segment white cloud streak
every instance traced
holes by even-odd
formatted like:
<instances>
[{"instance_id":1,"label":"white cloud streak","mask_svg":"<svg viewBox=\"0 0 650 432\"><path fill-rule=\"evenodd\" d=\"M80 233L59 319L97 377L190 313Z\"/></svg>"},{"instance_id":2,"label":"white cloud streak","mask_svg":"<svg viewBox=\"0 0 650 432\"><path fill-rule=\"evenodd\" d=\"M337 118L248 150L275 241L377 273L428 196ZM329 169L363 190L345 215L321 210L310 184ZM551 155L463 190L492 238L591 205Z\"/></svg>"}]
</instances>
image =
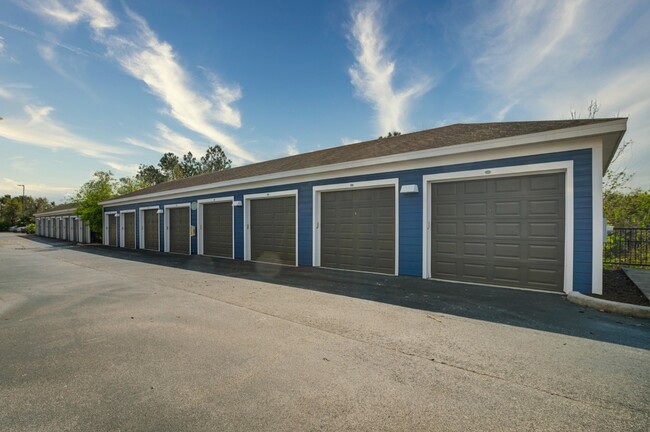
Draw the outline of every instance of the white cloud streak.
<instances>
[{"instance_id":1,"label":"white cloud streak","mask_svg":"<svg viewBox=\"0 0 650 432\"><path fill-rule=\"evenodd\" d=\"M600 117L629 116L628 129L625 139L634 139L636 149L620 161L636 173L634 184L647 188L650 183L650 172L645 168L650 162L650 147L647 140L650 135L650 82L647 78L650 67L650 57L642 55L644 47L650 46L650 15L644 2L635 0L622 3L615 3L604 1L564 0L533 2L503 0L493 5L466 28L462 37L479 86L489 94L494 103L491 107L494 118L500 121L506 119L511 112L538 119L569 118L571 109L575 108L585 119L590 99L597 99L601 107Z\"/></svg>"},{"instance_id":2,"label":"white cloud streak","mask_svg":"<svg viewBox=\"0 0 650 432\"><path fill-rule=\"evenodd\" d=\"M26 194L33 196L45 196L50 200L56 200L61 198L66 194L74 192L76 188L68 186L54 186L50 184L34 183L23 180L18 180L6 177L0 177L0 194L9 194L13 196L17 196L22 193L22 189L17 187L18 184L26 184Z\"/></svg>"},{"instance_id":3,"label":"white cloud streak","mask_svg":"<svg viewBox=\"0 0 650 432\"><path fill-rule=\"evenodd\" d=\"M193 140L171 129L166 125L162 123L157 123L156 128L156 134L150 134L147 136L148 140L144 141L141 139L133 137L125 137L122 141L131 145L149 150L159 154L170 152L180 156L185 154L190 151L195 157L203 154L202 148L196 144Z\"/></svg>"},{"instance_id":4,"label":"white cloud streak","mask_svg":"<svg viewBox=\"0 0 650 432\"><path fill-rule=\"evenodd\" d=\"M73 151L89 157L97 158L114 157L128 152L118 147L105 145L83 137L68 130L67 126L53 119L51 115L54 109L49 106L24 105L25 116L19 117L7 116L0 123L0 137L10 140L53 150L64 149Z\"/></svg>"},{"instance_id":5,"label":"white cloud streak","mask_svg":"<svg viewBox=\"0 0 650 432\"><path fill-rule=\"evenodd\" d=\"M353 43L353 50L356 62L349 70L352 83L359 97L365 100L371 104L376 113L379 133L384 134L390 131L404 131L408 127L406 118L409 108L416 99L429 91L433 84L432 79L424 75L400 90L395 90L393 86L396 64L386 52L386 38L383 33L380 14L381 4L377 1L370 0L352 9L352 25L350 37Z\"/></svg>"},{"instance_id":6,"label":"white cloud streak","mask_svg":"<svg viewBox=\"0 0 650 432\"><path fill-rule=\"evenodd\" d=\"M217 124L238 128L242 125L240 112L231 105L241 98L241 89L237 86L227 86L214 79L212 80L213 92L207 97L203 97L192 88L192 81L178 60L178 56L169 43L160 40L157 35L143 18L125 7L127 20L121 24L99 0L83 0L79 2L56 0L26 2L28 9L50 20L63 25L70 25L86 21L93 31L93 38L106 47L109 57L115 60L126 73L145 83L150 91L164 103L167 108L166 113L182 124L186 128L203 136L212 142L221 145L232 157L247 161L256 160L251 154L237 144L233 137L223 131ZM126 33L127 28L132 30Z\"/></svg>"}]
</instances>

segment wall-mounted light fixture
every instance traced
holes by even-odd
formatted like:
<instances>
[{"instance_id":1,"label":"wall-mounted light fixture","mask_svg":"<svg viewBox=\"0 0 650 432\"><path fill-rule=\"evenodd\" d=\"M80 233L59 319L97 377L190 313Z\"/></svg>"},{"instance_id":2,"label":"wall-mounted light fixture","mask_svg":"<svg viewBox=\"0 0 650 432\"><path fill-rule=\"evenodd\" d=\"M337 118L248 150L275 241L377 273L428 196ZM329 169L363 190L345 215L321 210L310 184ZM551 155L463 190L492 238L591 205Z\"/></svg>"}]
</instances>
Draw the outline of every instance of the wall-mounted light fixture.
<instances>
[{"instance_id":1,"label":"wall-mounted light fixture","mask_svg":"<svg viewBox=\"0 0 650 432\"><path fill-rule=\"evenodd\" d=\"M120 213L118 212L114 214L114 217L119 218L120 217Z\"/></svg>"},{"instance_id":2,"label":"wall-mounted light fixture","mask_svg":"<svg viewBox=\"0 0 650 432\"><path fill-rule=\"evenodd\" d=\"M232 206L234 207L238 207L242 206L242 201L233 201Z\"/></svg>"},{"instance_id":3,"label":"wall-mounted light fixture","mask_svg":"<svg viewBox=\"0 0 650 432\"><path fill-rule=\"evenodd\" d=\"M161 209L159 208L156 213L158 214L162 214L164 213L163 209Z\"/></svg>"},{"instance_id":4,"label":"wall-mounted light fixture","mask_svg":"<svg viewBox=\"0 0 650 432\"><path fill-rule=\"evenodd\" d=\"M400 193L405 194L413 193L417 193L419 192L418 185L414 184L410 185L402 185L400 189Z\"/></svg>"}]
</instances>

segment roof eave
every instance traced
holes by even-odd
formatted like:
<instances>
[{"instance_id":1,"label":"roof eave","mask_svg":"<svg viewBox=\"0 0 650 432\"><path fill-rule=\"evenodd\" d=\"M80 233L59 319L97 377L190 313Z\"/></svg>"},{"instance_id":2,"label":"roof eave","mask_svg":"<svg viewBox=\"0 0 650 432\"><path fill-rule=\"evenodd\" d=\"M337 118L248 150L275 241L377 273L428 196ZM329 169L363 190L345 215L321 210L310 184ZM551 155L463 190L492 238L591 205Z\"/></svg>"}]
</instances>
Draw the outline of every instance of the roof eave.
<instances>
[{"instance_id":1,"label":"roof eave","mask_svg":"<svg viewBox=\"0 0 650 432\"><path fill-rule=\"evenodd\" d=\"M396 154L314 167L268 174L200 185L123 198L119 197L98 203L103 206L132 203L153 198L164 199L165 196L196 192L213 188L215 184L229 186L282 178L290 178L308 174L334 170L338 171L368 165L377 165L389 162L399 162L446 155L457 153L462 153L509 147L592 136L616 133L620 135L619 142L625 132L627 119L623 118L610 121L528 134L490 140L473 142L456 145Z\"/></svg>"}]
</instances>

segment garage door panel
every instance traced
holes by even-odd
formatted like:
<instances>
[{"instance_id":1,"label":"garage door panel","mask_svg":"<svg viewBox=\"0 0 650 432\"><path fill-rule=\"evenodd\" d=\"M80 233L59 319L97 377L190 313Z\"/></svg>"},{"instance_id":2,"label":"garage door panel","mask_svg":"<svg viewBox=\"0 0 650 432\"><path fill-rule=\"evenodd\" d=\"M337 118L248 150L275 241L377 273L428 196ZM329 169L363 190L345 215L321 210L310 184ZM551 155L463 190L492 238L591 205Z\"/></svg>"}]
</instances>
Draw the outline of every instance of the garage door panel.
<instances>
[{"instance_id":1,"label":"garage door panel","mask_svg":"<svg viewBox=\"0 0 650 432\"><path fill-rule=\"evenodd\" d=\"M521 223L517 222L495 222L494 227L495 225L495 236L500 237L519 237L523 234L521 230L522 226Z\"/></svg>"},{"instance_id":2,"label":"garage door panel","mask_svg":"<svg viewBox=\"0 0 650 432\"><path fill-rule=\"evenodd\" d=\"M275 198L250 200L251 260L280 264L296 265L296 198L292 196Z\"/></svg>"},{"instance_id":3,"label":"garage door panel","mask_svg":"<svg viewBox=\"0 0 650 432\"><path fill-rule=\"evenodd\" d=\"M454 217L457 215L457 206L454 202L453 204L434 204L434 214L441 217L445 216Z\"/></svg>"},{"instance_id":4,"label":"garage door panel","mask_svg":"<svg viewBox=\"0 0 650 432\"><path fill-rule=\"evenodd\" d=\"M522 190L521 179L516 177L512 177L510 178L498 179L494 181L494 188L495 192L500 193L504 193L519 192Z\"/></svg>"},{"instance_id":5,"label":"garage door panel","mask_svg":"<svg viewBox=\"0 0 650 432\"><path fill-rule=\"evenodd\" d=\"M563 282L564 252L564 173L482 180L455 182L455 188L445 184L444 192L455 190L456 194L440 194L440 188L432 186L431 277L543 289L561 290ZM480 222L475 220L479 207L476 193L471 197L464 192L470 190L486 190L482 200L486 211ZM463 210L457 215L436 211L436 209L453 207ZM450 263L452 255L458 265L454 266Z\"/></svg>"},{"instance_id":6,"label":"garage door panel","mask_svg":"<svg viewBox=\"0 0 650 432\"><path fill-rule=\"evenodd\" d=\"M528 224L529 235L530 237L545 238L550 238L552 239L560 237L562 233L561 230L563 228L560 223L556 222L532 222Z\"/></svg>"},{"instance_id":7,"label":"garage door panel","mask_svg":"<svg viewBox=\"0 0 650 432\"><path fill-rule=\"evenodd\" d=\"M474 223L464 223L462 227L462 233L466 236L486 236L487 234L488 228L487 224L482 222L480 223L472 222Z\"/></svg>"},{"instance_id":8,"label":"garage door panel","mask_svg":"<svg viewBox=\"0 0 650 432\"><path fill-rule=\"evenodd\" d=\"M395 267L395 187L366 189L326 192L321 192L321 266L327 267L394 274ZM334 247L335 243L341 246L338 248Z\"/></svg>"}]
</instances>

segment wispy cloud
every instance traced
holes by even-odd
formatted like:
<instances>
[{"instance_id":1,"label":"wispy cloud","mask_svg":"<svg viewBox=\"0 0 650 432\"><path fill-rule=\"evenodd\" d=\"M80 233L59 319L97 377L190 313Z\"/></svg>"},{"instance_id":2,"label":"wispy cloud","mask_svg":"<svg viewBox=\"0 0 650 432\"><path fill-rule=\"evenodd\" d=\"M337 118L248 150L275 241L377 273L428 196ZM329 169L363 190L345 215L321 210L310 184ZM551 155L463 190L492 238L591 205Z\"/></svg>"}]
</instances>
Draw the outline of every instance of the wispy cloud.
<instances>
[{"instance_id":1,"label":"wispy cloud","mask_svg":"<svg viewBox=\"0 0 650 432\"><path fill-rule=\"evenodd\" d=\"M70 25L82 22L87 23L93 31L93 38L106 47L109 57L115 60L125 72L146 84L149 90L165 104L167 114L182 124L186 128L203 136L212 142L221 145L232 157L246 161L255 161L254 157L239 145L232 136L222 130L221 125L237 128L241 126L241 114L232 104L241 98L241 89L236 85L228 86L216 79L216 75L209 73L213 91L204 97L195 90L189 75L179 62L178 55L170 44L161 40L144 19L125 6L126 21L120 22L99 0L84 0L75 3L59 0L35 1L29 0L27 4L28 9L47 19L60 25Z\"/></svg>"},{"instance_id":2,"label":"wispy cloud","mask_svg":"<svg viewBox=\"0 0 650 432\"><path fill-rule=\"evenodd\" d=\"M70 131L66 125L52 118L53 106L24 105L23 109L24 113L23 117L7 116L0 123L0 137L14 141L46 148L54 150L65 149L79 153L83 155L95 158L113 157L128 153L124 149L99 143L74 133Z\"/></svg>"},{"instance_id":3,"label":"wispy cloud","mask_svg":"<svg viewBox=\"0 0 650 432\"><path fill-rule=\"evenodd\" d=\"M341 144L343 145L347 145L361 142L360 140L346 137L342 137L341 140Z\"/></svg>"},{"instance_id":4,"label":"wispy cloud","mask_svg":"<svg viewBox=\"0 0 650 432\"><path fill-rule=\"evenodd\" d=\"M621 4L598 0L590 1L579 0L571 1L517 2L504 0L490 5L488 10L480 11L475 21L469 23L462 36L479 87L488 93L494 102L491 107L495 120L504 120L514 111L528 118L568 118L573 107L585 117L589 100L597 99L601 106L600 116L629 116L627 137L639 142L647 140L650 131L650 82L647 78L650 62L648 55L640 55L639 48L650 45L650 16L647 12L647 2L632 0ZM638 173L636 180L637 184L650 184L650 175L645 167L650 161L649 147L645 141L633 159L623 157L622 162Z\"/></svg>"},{"instance_id":5,"label":"wispy cloud","mask_svg":"<svg viewBox=\"0 0 650 432\"><path fill-rule=\"evenodd\" d=\"M65 195L74 192L75 188L68 186L55 186L51 184L47 184L26 182L23 178L19 180L5 177L0 177L0 194L9 194L15 196L22 192L22 189L17 187L18 184L26 184L26 194L33 196L45 196L52 200L56 200L61 198Z\"/></svg>"},{"instance_id":6,"label":"wispy cloud","mask_svg":"<svg viewBox=\"0 0 650 432\"><path fill-rule=\"evenodd\" d=\"M99 32L117 26L118 21L104 5L101 1L95 0L81 0L77 1L63 0L23 0L23 6L35 13L56 24L63 25L74 25L81 21L87 21L94 31Z\"/></svg>"},{"instance_id":7,"label":"wispy cloud","mask_svg":"<svg viewBox=\"0 0 650 432\"><path fill-rule=\"evenodd\" d=\"M130 175L134 175L137 173L139 166L138 164L125 164L113 161L104 161L105 164L110 167L117 171Z\"/></svg>"},{"instance_id":8,"label":"wispy cloud","mask_svg":"<svg viewBox=\"0 0 650 432\"><path fill-rule=\"evenodd\" d=\"M125 143L152 151L161 155L164 153L171 152L179 156L191 151L194 156L198 156L203 153L202 149L191 139L173 130L166 125L160 122L156 124L156 133L147 135L146 140L133 137L127 137L123 139Z\"/></svg>"},{"instance_id":9,"label":"wispy cloud","mask_svg":"<svg viewBox=\"0 0 650 432\"><path fill-rule=\"evenodd\" d=\"M378 128L378 134L384 134L390 131L405 131L408 125L406 117L409 109L415 100L430 90L433 84L432 78L424 75L416 78L413 82L399 90L394 89L393 81L396 69L396 63L386 51L386 39L382 26L381 5L379 1L369 0L352 9L352 24L350 38L353 44L353 50L356 62L349 70L350 77L358 95L371 104L377 114Z\"/></svg>"},{"instance_id":10,"label":"wispy cloud","mask_svg":"<svg viewBox=\"0 0 650 432\"><path fill-rule=\"evenodd\" d=\"M300 153L297 146L297 141L295 138L291 138L290 142L286 144L286 153L288 156L292 156L296 155Z\"/></svg>"}]
</instances>

